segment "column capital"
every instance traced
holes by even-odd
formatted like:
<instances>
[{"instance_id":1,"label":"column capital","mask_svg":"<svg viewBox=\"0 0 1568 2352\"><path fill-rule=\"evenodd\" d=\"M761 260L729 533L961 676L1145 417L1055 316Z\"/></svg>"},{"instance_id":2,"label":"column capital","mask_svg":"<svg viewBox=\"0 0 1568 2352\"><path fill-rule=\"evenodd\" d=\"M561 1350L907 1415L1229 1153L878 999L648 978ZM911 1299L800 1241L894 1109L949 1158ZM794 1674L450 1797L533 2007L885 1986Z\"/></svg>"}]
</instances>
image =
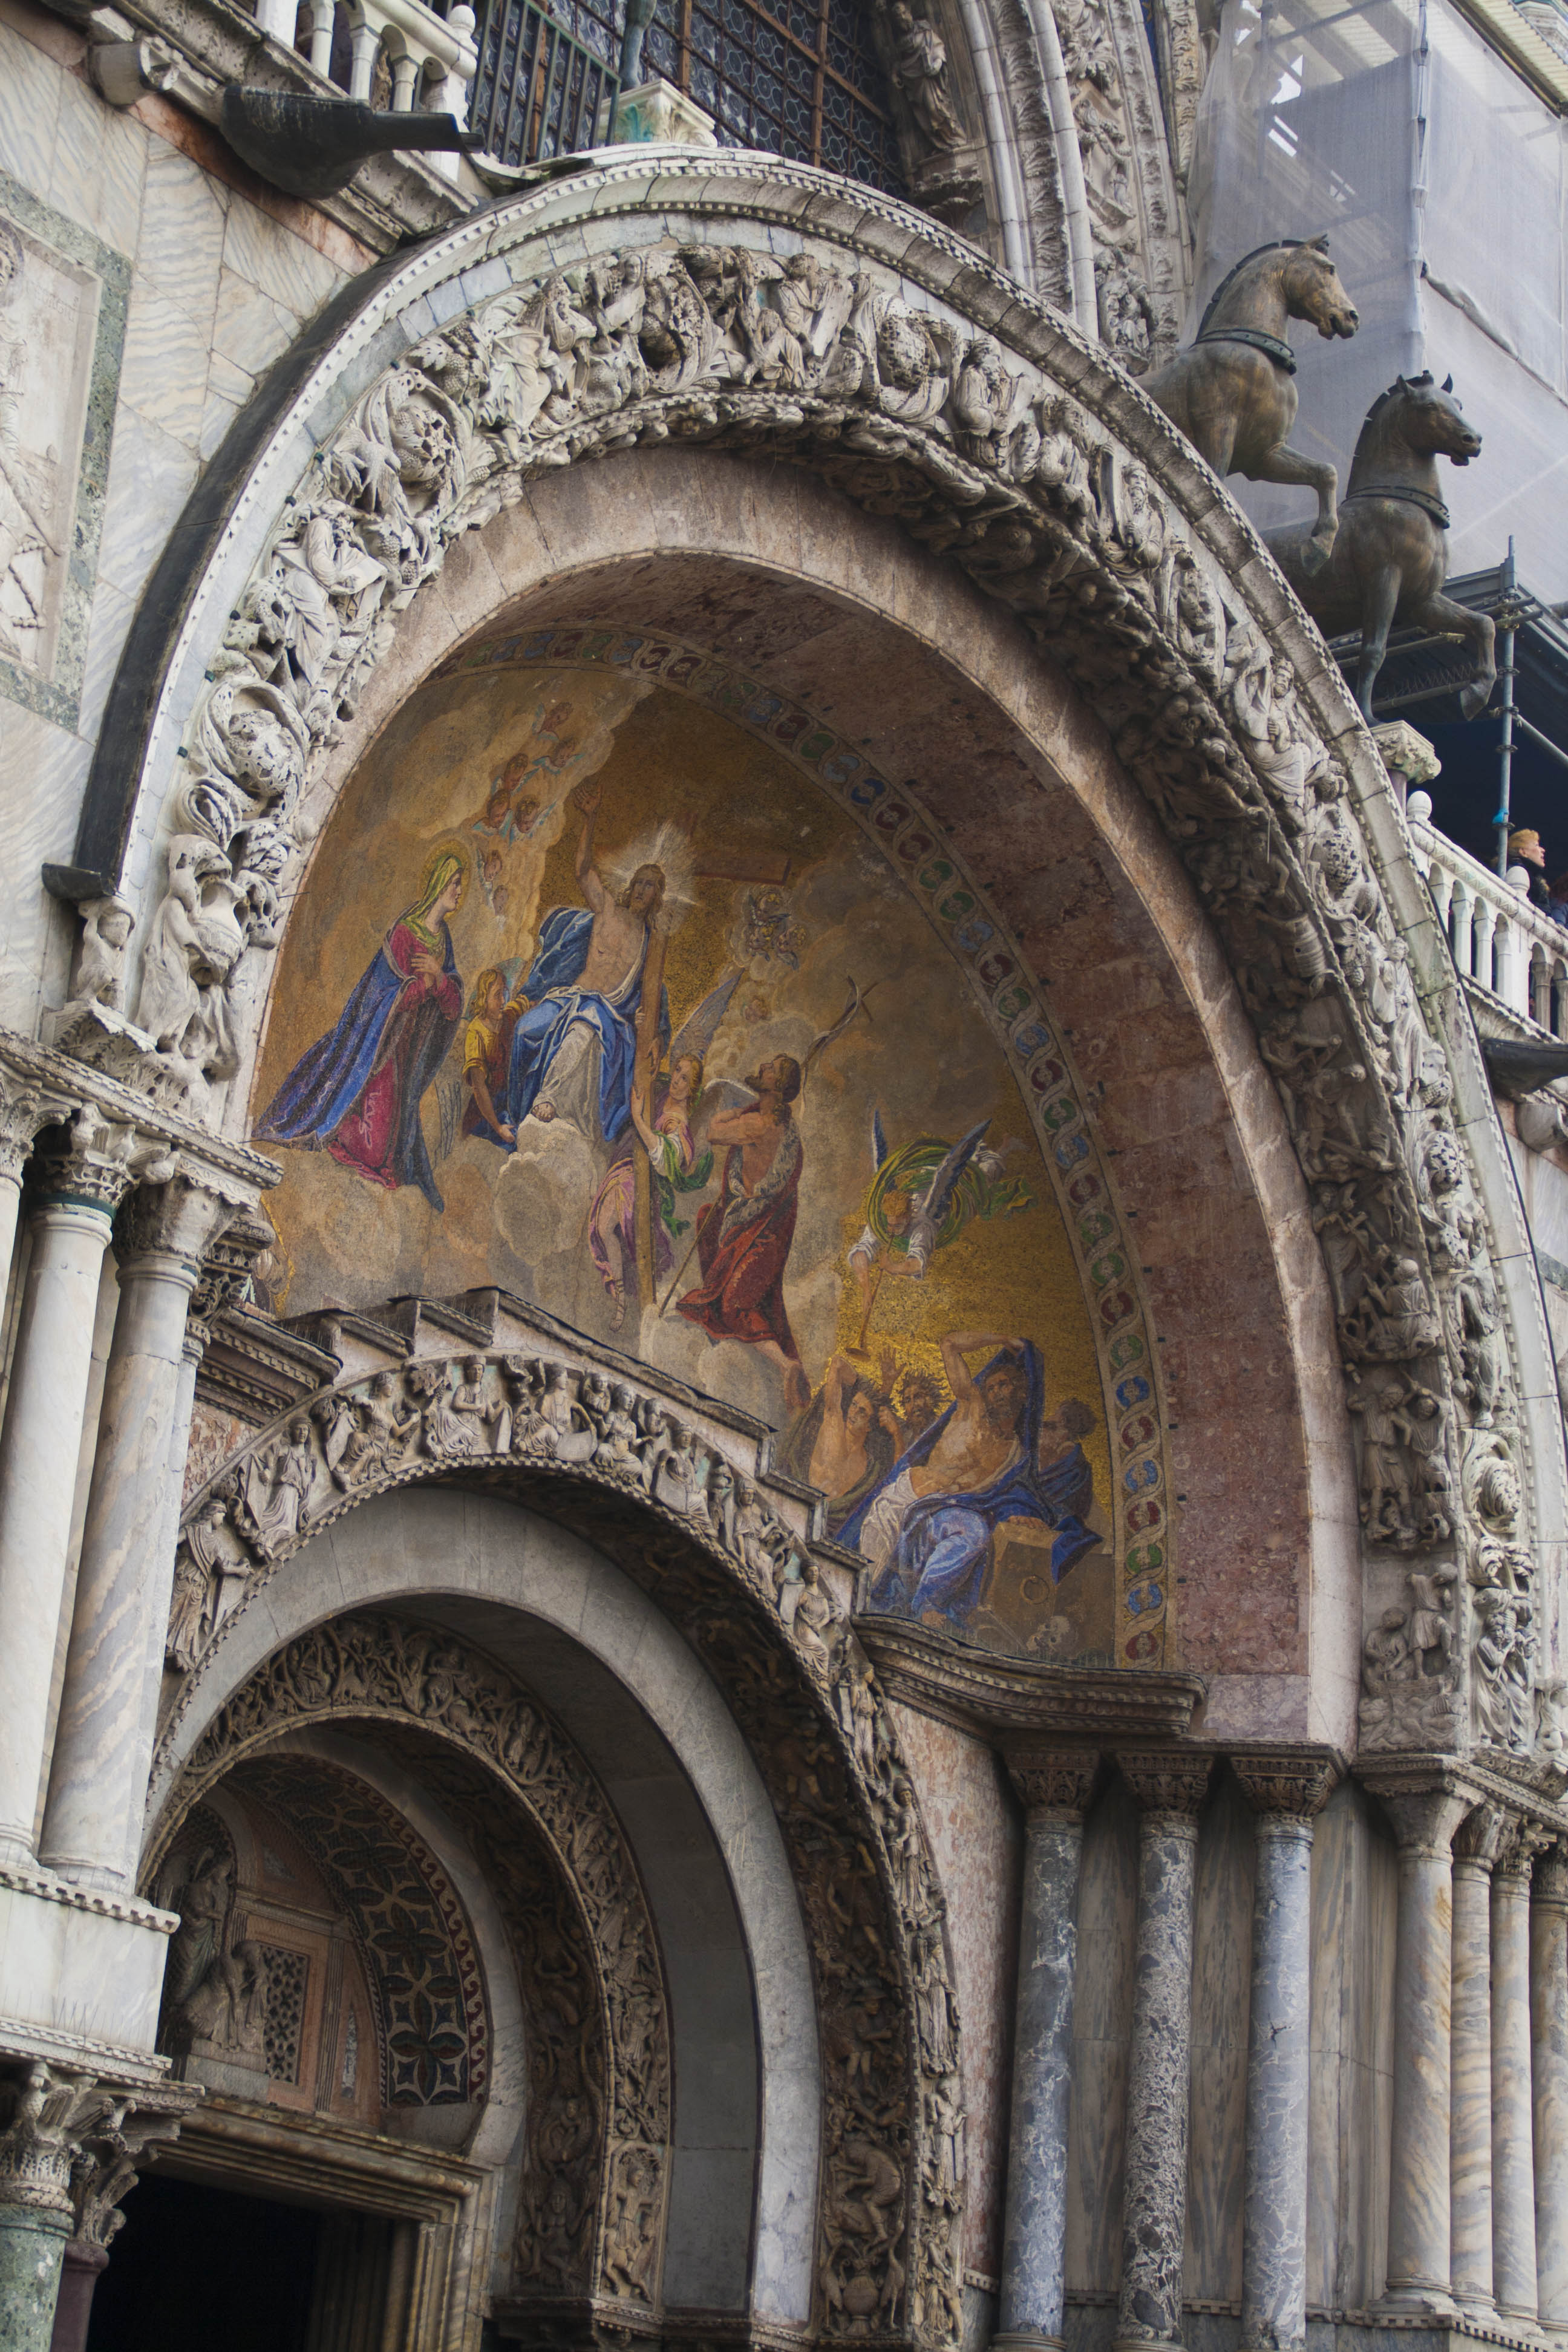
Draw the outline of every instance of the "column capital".
<instances>
[{"instance_id":1,"label":"column capital","mask_svg":"<svg viewBox=\"0 0 1568 2352\"><path fill-rule=\"evenodd\" d=\"M40 1157L37 1165L38 1187L37 1208L43 1212L57 1206L80 1206L111 1220L136 1181L143 1145L135 1126L106 1118L94 1106L79 1108L69 1120L68 1145Z\"/></svg>"},{"instance_id":2,"label":"column capital","mask_svg":"<svg viewBox=\"0 0 1568 2352\"><path fill-rule=\"evenodd\" d=\"M1452 1851L1456 1865L1467 1864L1489 1874L1497 1862L1503 1840L1506 1816L1497 1805L1488 1803L1477 1806L1460 1823L1453 1835Z\"/></svg>"},{"instance_id":3,"label":"column capital","mask_svg":"<svg viewBox=\"0 0 1568 2352\"><path fill-rule=\"evenodd\" d=\"M1212 1770L1212 1758L1181 1751L1118 1750L1116 1761L1141 1811L1146 1815L1172 1816L1189 1821L1193 1825L1205 1796Z\"/></svg>"},{"instance_id":4,"label":"column capital","mask_svg":"<svg viewBox=\"0 0 1568 2352\"><path fill-rule=\"evenodd\" d=\"M162 1273L193 1289L201 1276L204 1255L240 1212L238 1205L205 1183L195 1171L164 1163L126 1200L116 1220L114 1244L122 1276L146 1272Z\"/></svg>"},{"instance_id":5,"label":"column capital","mask_svg":"<svg viewBox=\"0 0 1568 2352\"><path fill-rule=\"evenodd\" d=\"M1531 1884L1532 1901L1539 1906L1568 1910L1568 1844L1558 1839L1542 1853L1536 1863Z\"/></svg>"},{"instance_id":6,"label":"column capital","mask_svg":"<svg viewBox=\"0 0 1568 2352\"><path fill-rule=\"evenodd\" d=\"M1100 1759L1098 1749L1065 1749L1010 1743L1004 1753L1010 1780L1031 1821L1053 1815L1080 1822L1087 1810Z\"/></svg>"},{"instance_id":7,"label":"column capital","mask_svg":"<svg viewBox=\"0 0 1568 2352\"><path fill-rule=\"evenodd\" d=\"M51 1101L43 1090L0 1068L0 1181L18 1186L39 1129L62 1117L61 1106Z\"/></svg>"},{"instance_id":8,"label":"column capital","mask_svg":"<svg viewBox=\"0 0 1568 2352\"><path fill-rule=\"evenodd\" d=\"M1507 1882L1511 1885L1528 1888L1538 1855L1544 1852L1553 1843L1552 1831L1533 1822L1515 1817L1507 1822L1494 1872L1494 1884Z\"/></svg>"},{"instance_id":9,"label":"column capital","mask_svg":"<svg viewBox=\"0 0 1568 2352\"><path fill-rule=\"evenodd\" d=\"M1453 1834L1475 1802L1471 1795L1458 1788L1447 1775L1436 1775L1423 1786L1403 1780L1386 1782L1367 1775L1368 1782L1389 1818L1403 1858L1436 1858L1451 1864Z\"/></svg>"},{"instance_id":10,"label":"column capital","mask_svg":"<svg viewBox=\"0 0 1568 2352\"><path fill-rule=\"evenodd\" d=\"M1309 1821L1321 1810L1341 1777L1341 1767L1335 1757L1282 1750L1232 1756L1228 1761L1254 1811L1261 1816L1284 1815Z\"/></svg>"}]
</instances>

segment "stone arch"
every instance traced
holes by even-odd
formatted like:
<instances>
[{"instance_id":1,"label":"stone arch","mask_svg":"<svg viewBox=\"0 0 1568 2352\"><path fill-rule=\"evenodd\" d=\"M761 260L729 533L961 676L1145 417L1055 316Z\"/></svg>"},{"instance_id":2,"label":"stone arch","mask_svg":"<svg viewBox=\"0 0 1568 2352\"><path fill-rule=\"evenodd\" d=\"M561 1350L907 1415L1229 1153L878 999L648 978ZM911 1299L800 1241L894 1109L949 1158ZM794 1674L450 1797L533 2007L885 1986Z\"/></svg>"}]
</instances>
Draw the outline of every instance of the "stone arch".
<instances>
[{"instance_id":1,"label":"stone arch","mask_svg":"<svg viewBox=\"0 0 1568 2352\"><path fill-rule=\"evenodd\" d=\"M773 1579L733 1549L729 1578L714 1579L710 1562L726 1552L723 1529L674 1510L629 1509L625 1483L582 1467L569 1479L537 1462L531 1491L595 1548L497 1495L458 1496L437 1486L348 1506L299 1544L231 1614L190 1677L159 1750L148 1817L155 1824L216 1722L261 1673L282 1674L306 1627L331 1632L332 1609L348 1599L433 1611L445 1594L497 1601L558 1626L615 1673L668 1738L724 1853L755 1983L763 2063L755 2293L761 2315L854 2334L875 2310L933 2339L955 2325L962 2168L954 2155L957 2024L941 1905L913 1793L869 1669L852 1643L836 1641L832 1664L792 1665L780 1643ZM893 2228L869 2221L853 2183L868 2166L890 2185L889 2163L902 2180ZM825 2091L817 2084L818 2036L826 2051ZM442 1475L443 1465L426 1460L412 1475ZM807 1949L822 1965L813 1990ZM826 2156L816 2189L819 2126Z\"/></svg>"},{"instance_id":2,"label":"stone arch","mask_svg":"<svg viewBox=\"0 0 1568 2352\"><path fill-rule=\"evenodd\" d=\"M107 854L139 804L129 875L141 887L160 831L158 783L180 732L176 824L217 845L246 917L228 975L265 954L304 758L374 670L391 620L458 542L544 470L669 437L790 459L959 563L1076 680L1177 848L1217 929L1276 1082L1309 1190L1359 1418L1375 1384L1425 1415L1425 1443L1408 1447L1412 1527L1386 1525L1376 1477L1363 1471L1371 1610L1404 1593L1403 1553L1477 1557L1463 1468L1470 1431L1498 1420L1531 1473L1531 1542L1554 1546L1563 1519L1561 1448L1542 1311L1473 1037L1376 759L1316 640L1228 499L1145 398L1078 337L916 216L868 198L847 205L830 182L746 157L662 168L616 163L500 208L384 277L301 384L279 383L236 453L220 560L205 567L176 633L151 614L121 675L131 704L153 685L152 725L131 729L147 792L105 751L83 837ZM285 659L277 625L310 564L303 500L311 512L336 499L387 609L348 626L318 579L321 628L303 669ZM739 241L788 247L808 289L809 331L747 357L724 323L725 256ZM605 365L557 383L543 365L497 376L500 347L532 302L595 302ZM224 1074L243 1008L228 993L176 981L179 1083ZM1462 1746L1469 1735L1462 1672L1417 1739ZM590 284L560 278L591 254L621 257ZM236 614L217 647L216 613ZM145 926L158 955L163 915Z\"/></svg>"},{"instance_id":3,"label":"stone arch","mask_svg":"<svg viewBox=\"0 0 1568 2352\"><path fill-rule=\"evenodd\" d=\"M668 2007L658 1948L637 1870L616 1815L592 1771L553 1719L484 1655L446 1630L358 1611L294 1636L232 1695L187 1758L160 1825L167 1832L221 1780L292 1802L292 1826L340 1880L331 1808L320 1803L315 1775L275 1753L280 1735L302 1729L414 1729L419 1744L454 1748L470 1769L425 1769L421 1778L480 1843L490 1879L504 1891L520 1977L528 1993L531 2092L521 2176L518 2239L520 2280L558 2293L650 2305L658 2302L670 2169L672 2088ZM550 1994L542 1944L546 1924L577 1985L571 2031ZM387 1911L405 1941L395 1873L383 1870L353 1906ZM381 2044L396 2065L396 2031L384 2027ZM374 1949L377 1922L365 1919L365 1942ZM509 1814L521 1815L531 1833L520 1837ZM478 2093L466 2075L455 2089Z\"/></svg>"}]
</instances>

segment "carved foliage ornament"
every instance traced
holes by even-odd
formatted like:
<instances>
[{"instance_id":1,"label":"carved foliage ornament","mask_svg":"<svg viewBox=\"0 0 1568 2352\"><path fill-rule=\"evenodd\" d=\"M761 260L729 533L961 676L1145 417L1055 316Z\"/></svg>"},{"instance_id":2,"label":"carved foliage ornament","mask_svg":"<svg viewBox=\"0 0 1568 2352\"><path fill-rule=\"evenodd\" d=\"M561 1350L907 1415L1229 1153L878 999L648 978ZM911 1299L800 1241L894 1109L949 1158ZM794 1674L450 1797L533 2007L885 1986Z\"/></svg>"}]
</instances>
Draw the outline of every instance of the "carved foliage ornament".
<instances>
[{"instance_id":1,"label":"carved foliage ornament","mask_svg":"<svg viewBox=\"0 0 1568 2352\"><path fill-rule=\"evenodd\" d=\"M534 2083L552 2095L531 2109L519 2245L525 2270L581 2292L595 2281L595 2292L647 2302L657 2289L668 2178L671 2098L668 2023L654 1934L640 1881L612 1809L590 1770L551 1717L494 1664L445 1633L379 1616L355 1614L290 1641L222 1709L187 1762L169 1819L177 1821L208 1788L285 1728L369 1717L413 1723L482 1761L538 1826L571 1896L592 1961L596 2030L574 2036L590 2054L585 2067L557 2063ZM560 1940L574 1973L574 1922ZM607 2070L594 2066L592 2052L608 2053Z\"/></svg>"},{"instance_id":2,"label":"carved foliage ornament","mask_svg":"<svg viewBox=\"0 0 1568 2352\"><path fill-rule=\"evenodd\" d=\"M1363 1526L1373 1550L1464 1563L1450 1610L1422 1596L1381 1603L1405 1651L1367 1660L1365 1737L1374 1745L1465 1744L1469 1661L1483 1630L1469 1603L1478 1554L1459 1477L1461 1432L1478 1426L1515 1445L1518 1407L1486 1223L1452 1116L1450 1083L1349 794L1349 772L1298 702L1294 673L1161 487L1080 403L952 314L919 306L886 275L801 251L782 259L748 245L639 248L510 289L456 318L375 381L311 463L238 604L188 733L169 847L169 890L151 927L139 1013L168 1059L205 1084L238 1066L286 872L300 843L298 809L308 764L361 691L395 623L456 537L521 497L530 477L596 454L673 438L792 458L958 562L1066 667L1104 719L1212 910L1287 1111L1327 1264L1361 1444ZM1452 1615L1447 1644L1430 1620Z\"/></svg>"},{"instance_id":3,"label":"carved foliage ornament","mask_svg":"<svg viewBox=\"0 0 1568 2352\"><path fill-rule=\"evenodd\" d=\"M193 1497L184 1515L169 1636L170 1663L195 1667L164 1734L165 1748L194 1704L211 1653L248 1592L355 1501L419 1479L465 1473L539 1495L543 1505L650 1590L713 1672L758 1761L788 1847L812 1948L826 2074L825 2163L818 2262L822 2326L839 2336L908 2327L920 2341L953 2341L962 2326L963 2120L957 2010L941 1899L915 1797L874 1675L811 1548L775 1514L755 1483L658 1398L588 1369L508 1352L422 1359L328 1392L247 1441ZM275 1696L304 1676L324 1706L328 1631L289 1647L225 1710L187 1768L208 1781L240 1738L264 1739ZM539 2175L552 2202L538 2211L535 2243L552 2249L571 2239L582 2215L581 2188ZM627 2231L641 2230L652 2189L640 2154L627 2158L607 2195ZM603 2270L604 2292L623 2294L649 2269L638 2240L628 2261ZM535 2276L544 2288L558 2283L563 2266L552 2253ZM715 1591L713 1562L729 1586L730 1605ZM623 2148L643 2147L628 2119Z\"/></svg>"}]
</instances>

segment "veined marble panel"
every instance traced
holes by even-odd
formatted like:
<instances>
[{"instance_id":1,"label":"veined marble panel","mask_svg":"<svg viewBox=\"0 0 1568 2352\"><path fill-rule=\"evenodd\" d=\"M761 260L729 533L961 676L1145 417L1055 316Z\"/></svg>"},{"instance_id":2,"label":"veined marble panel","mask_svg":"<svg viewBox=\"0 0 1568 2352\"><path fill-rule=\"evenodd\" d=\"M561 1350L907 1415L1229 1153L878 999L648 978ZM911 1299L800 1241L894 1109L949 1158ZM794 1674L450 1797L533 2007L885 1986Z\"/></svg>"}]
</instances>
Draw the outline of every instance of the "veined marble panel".
<instances>
[{"instance_id":1,"label":"veined marble panel","mask_svg":"<svg viewBox=\"0 0 1568 2352\"><path fill-rule=\"evenodd\" d=\"M1385 2285L1393 2079L1393 2040L1397 1852L1360 1787L1347 1780L1336 1790L1316 1823L1312 1860L1310 2037L1307 2301L1309 2307L1365 2310Z\"/></svg>"},{"instance_id":2,"label":"veined marble panel","mask_svg":"<svg viewBox=\"0 0 1568 2352\"><path fill-rule=\"evenodd\" d=\"M1086 1822L1079 1891L1078 1959L1075 1991L1073 2080L1069 2113L1066 2275L1068 2293L1113 2293L1120 2281L1124 2135L1128 2058L1132 2020L1139 1823L1132 1800L1119 1783L1108 1792Z\"/></svg>"},{"instance_id":3,"label":"veined marble panel","mask_svg":"<svg viewBox=\"0 0 1568 2352\"><path fill-rule=\"evenodd\" d=\"M0 693L67 728L75 725L82 680L93 575L101 530L118 381L125 336L130 266L94 236L0 171Z\"/></svg>"},{"instance_id":4,"label":"veined marble panel","mask_svg":"<svg viewBox=\"0 0 1568 2352\"><path fill-rule=\"evenodd\" d=\"M1195 1884L1187 2222L1184 2285L1188 2299L1237 2302L1241 2294L1246 2100L1255 1844L1252 1811L1234 1781L1226 1776L1201 1823Z\"/></svg>"}]
</instances>

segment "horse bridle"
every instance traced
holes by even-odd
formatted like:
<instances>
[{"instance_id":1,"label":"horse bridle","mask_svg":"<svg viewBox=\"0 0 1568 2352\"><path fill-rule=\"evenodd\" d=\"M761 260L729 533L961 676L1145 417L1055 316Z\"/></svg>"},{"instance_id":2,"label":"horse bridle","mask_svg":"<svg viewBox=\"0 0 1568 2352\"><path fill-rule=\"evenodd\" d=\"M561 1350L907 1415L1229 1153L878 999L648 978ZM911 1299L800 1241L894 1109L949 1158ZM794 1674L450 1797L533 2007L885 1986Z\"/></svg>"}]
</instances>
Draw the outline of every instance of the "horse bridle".
<instances>
[{"instance_id":1,"label":"horse bridle","mask_svg":"<svg viewBox=\"0 0 1568 2352\"><path fill-rule=\"evenodd\" d=\"M1341 500L1342 505L1356 499L1386 498L1410 503L1419 508L1446 530L1451 524L1451 514L1439 496L1413 488L1369 484L1346 491Z\"/></svg>"},{"instance_id":2,"label":"horse bridle","mask_svg":"<svg viewBox=\"0 0 1568 2352\"><path fill-rule=\"evenodd\" d=\"M1221 342L1239 342L1261 351L1290 376L1297 373L1296 356L1288 341L1261 331L1246 328L1225 328L1200 333L1192 347Z\"/></svg>"}]
</instances>

